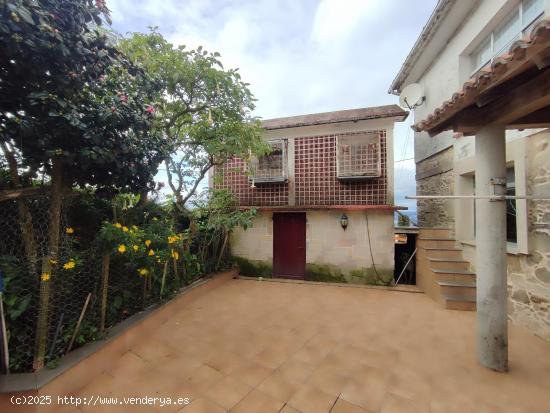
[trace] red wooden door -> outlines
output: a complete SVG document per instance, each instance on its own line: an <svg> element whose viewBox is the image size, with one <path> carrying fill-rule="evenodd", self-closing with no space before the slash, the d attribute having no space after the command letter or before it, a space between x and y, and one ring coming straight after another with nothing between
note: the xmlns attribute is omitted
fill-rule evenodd
<svg viewBox="0 0 550 413"><path fill-rule="evenodd" d="M277 277L287 278L304 279L305 275L306 253L306 213L275 213L273 216L273 275Z"/></svg>

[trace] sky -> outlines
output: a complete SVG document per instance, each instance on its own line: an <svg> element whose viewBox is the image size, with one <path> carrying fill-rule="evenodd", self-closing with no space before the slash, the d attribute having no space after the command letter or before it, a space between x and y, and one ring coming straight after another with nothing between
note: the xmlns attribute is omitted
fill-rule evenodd
<svg viewBox="0 0 550 413"><path fill-rule="evenodd" d="M250 89L258 100L255 115L262 119L398 103L398 98L386 92L435 6L438 0L151 0L108 0L114 29L122 34L139 31L146 32L149 26L155 26L170 42L192 48L202 45L206 50L221 53L221 60L226 68L238 68L245 82L250 83ZM416 209L414 201L404 200L404 195L415 195L414 160L395 163L395 182L396 204ZM409 126L413 120L412 113L405 122L396 124L395 135L395 161L414 157L413 133Z"/></svg>

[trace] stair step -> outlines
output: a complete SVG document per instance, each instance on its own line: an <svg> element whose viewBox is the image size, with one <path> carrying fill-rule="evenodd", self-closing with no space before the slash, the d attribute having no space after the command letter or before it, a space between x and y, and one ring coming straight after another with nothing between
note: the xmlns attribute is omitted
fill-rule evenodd
<svg viewBox="0 0 550 413"><path fill-rule="evenodd" d="M440 258L436 258L428 257L428 260L434 262L445 262L460 263L464 263L468 264L470 262L461 259L457 259L443 258L445 259Z"/></svg>
<svg viewBox="0 0 550 413"><path fill-rule="evenodd" d="M418 238L419 240L434 241L451 241L455 242L456 240L457 239L446 237L425 237L422 236Z"/></svg>
<svg viewBox="0 0 550 413"><path fill-rule="evenodd" d="M425 250L432 251L462 251L462 249L461 248L451 247L421 247Z"/></svg>
<svg viewBox="0 0 550 413"><path fill-rule="evenodd" d="M467 281L437 281L438 284L443 287L459 287L472 288L476 288L476 282L474 281L469 282Z"/></svg>
<svg viewBox="0 0 550 413"><path fill-rule="evenodd" d="M444 269L432 269L433 272L437 274L451 274L470 275L475 275L477 274L468 270L464 270Z"/></svg>
<svg viewBox="0 0 550 413"><path fill-rule="evenodd" d="M462 302L471 302L475 303L476 301L476 297L467 296L453 295L443 294L443 298L447 301Z"/></svg>

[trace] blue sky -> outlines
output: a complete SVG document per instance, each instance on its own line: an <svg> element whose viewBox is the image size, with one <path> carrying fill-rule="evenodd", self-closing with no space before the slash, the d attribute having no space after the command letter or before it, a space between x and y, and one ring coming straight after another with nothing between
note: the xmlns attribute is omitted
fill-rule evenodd
<svg viewBox="0 0 550 413"><path fill-rule="evenodd" d="M135 31L147 31L148 26L158 26L158 30L171 42L193 48L201 45L210 51L219 51L225 67L240 68L241 74L258 100L255 114L265 119L269 118L397 103L397 97L386 94L389 86L436 4L437 0L219 0L108 0L107 5L111 9L114 29L123 34ZM414 207L414 202L403 200L404 194L415 194L414 161L396 162L396 204ZM413 138L409 120L396 126L395 160L413 157Z"/></svg>

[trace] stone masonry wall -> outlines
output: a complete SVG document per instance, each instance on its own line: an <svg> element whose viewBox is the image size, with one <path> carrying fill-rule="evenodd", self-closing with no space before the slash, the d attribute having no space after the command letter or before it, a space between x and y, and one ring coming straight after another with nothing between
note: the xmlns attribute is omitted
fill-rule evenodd
<svg viewBox="0 0 550 413"><path fill-rule="evenodd" d="M450 147L416 164L416 175L417 195L452 195L454 190L453 165L453 148ZM418 224L423 227L454 228L453 200L418 200Z"/></svg>
<svg viewBox="0 0 550 413"><path fill-rule="evenodd" d="M529 256L520 256L513 260L509 259L508 272L509 304L509 317L513 323L524 326L545 340L550 341L550 201L529 201L528 205L529 213ZM545 196L550 195L550 131L546 130L528 138L527 161L527 194Z"/></svg>

